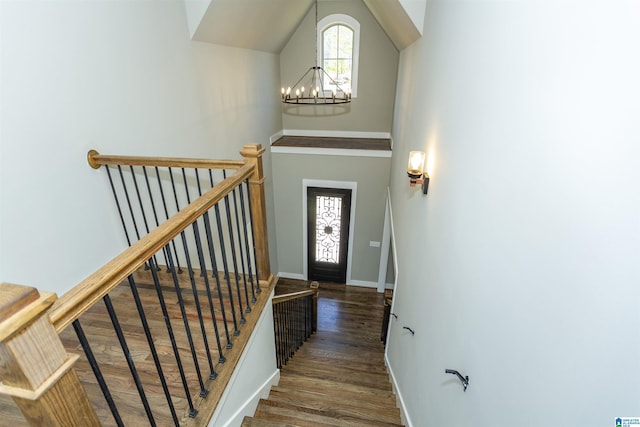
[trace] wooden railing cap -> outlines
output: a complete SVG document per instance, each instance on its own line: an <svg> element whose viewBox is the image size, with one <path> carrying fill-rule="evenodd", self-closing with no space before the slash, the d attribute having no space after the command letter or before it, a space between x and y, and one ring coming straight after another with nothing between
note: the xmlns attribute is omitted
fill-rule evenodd
<svg viewBox="0 0 640 427"><path fill-rule="evenodd" d="M55 293L45 292L40 292L35 288L26 286L7 283L0 283L0 342L4 341L12 336L50 307L56 301L57 297Z"/></svg>
<svg viewBox="0 0 640 427"><path fill-rule="evenodd" d="M260 144L248 144L243 146L243 148L240 152L240 154L244 157L259 157L267 150Z"/></svg>

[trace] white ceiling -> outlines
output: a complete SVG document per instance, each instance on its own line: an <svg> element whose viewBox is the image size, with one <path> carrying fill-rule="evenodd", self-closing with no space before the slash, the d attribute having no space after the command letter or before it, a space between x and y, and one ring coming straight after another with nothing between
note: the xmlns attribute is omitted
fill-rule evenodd
<svg viewBox="0 0 640 427"><path fill-rule="evenodd" d="M315 4L313 0L185 0L185 5L190 21L191 31L193 40L208 42L228 46L278 53L282 50L308 11ZM343 1L363 1L399 50L404 48L420 37L425 6L414 7L416 3L426 6L426 0L339 0ZM191 13L194 8L199 11Z"/></svg>

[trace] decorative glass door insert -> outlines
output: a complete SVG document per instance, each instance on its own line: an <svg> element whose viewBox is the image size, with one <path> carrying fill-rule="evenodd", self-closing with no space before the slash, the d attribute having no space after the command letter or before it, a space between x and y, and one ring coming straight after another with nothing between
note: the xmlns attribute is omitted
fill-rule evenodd
<svg viewBox="0 0 640 427"><path fill-rule="evenodd" d="M346 279L346 271L351 191L352 190L308 187L307 191L308 227L308 255L309 279L344 283Z"/></svg>
<svg viewBox="0 0 640 427"><path fill-rule="evenodd" d="M341 208L342 206L342 198L330 196L316 196L316 235L315 260L325 262L339 264L340 246L340 222L342 218Z"/></svg>

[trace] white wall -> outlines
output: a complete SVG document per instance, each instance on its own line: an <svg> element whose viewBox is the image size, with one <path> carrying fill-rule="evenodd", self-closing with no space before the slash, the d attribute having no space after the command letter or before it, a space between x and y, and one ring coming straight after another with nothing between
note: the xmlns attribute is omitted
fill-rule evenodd
<svg viewBox="0 0 640 427"><path fill-rule="evenodd" d="M640 57L636 54L640 31L640 3L623 1L432 1L427 4L424 37L402 53L393 134L395 143L391 186L398 268L394 310L399 320L392 320L387 355L412 426L613 426L617 416L640 416L640 286L640 194L638 190L640 147ZM428 197L409 187L404 170L409 149L425 149L429 156L431 183ZM471 377L466 394L455 377L443 373L446 368L458 369ZM405 324L415 329L415 337L401 329Z"/></svg>
<svg viewBox="0 0 640 427"><path fill-rule="evenodd" d="M238 152L246 143L268 144L268 137L282 128L279 99L274 87L279 87L279 58L275 55L190 41L183 3L179 1L80 2L76 1L33 2L1 1L0 6L0 198L0 280L31 285L61 294L117 254L125 243L110 194L106 175L90 168L84 159L88 150L94 148L103 153L240 159ZM270 229L275 230L271 205L269 219ZM267 181L267 198L271 197L271 183ZM266 171L270 170L267 157Z"/></svg>
<svg viewBox="0 0 640 427"><path fill-rule="evenodd" d="M261 398L267 399L271 388L279 383L280 374L276 360L272 302L273 290L242 355L236 368L209 424L212 427L240 427L245 416L253 416Z"/></svg>

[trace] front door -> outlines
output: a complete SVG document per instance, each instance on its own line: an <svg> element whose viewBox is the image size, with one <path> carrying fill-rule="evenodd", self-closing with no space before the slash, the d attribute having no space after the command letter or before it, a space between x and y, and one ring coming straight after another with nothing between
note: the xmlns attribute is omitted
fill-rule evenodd
<svg viewBox="0 0 640 427"><path fill-rule="evenodd" d="M325 281L342 283L346 283L347 257L351 203L351 189L337 189L313 187L307 187L308 228L308 262L309 280Z"/></svg>

